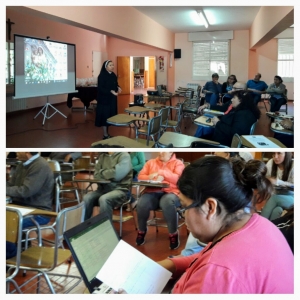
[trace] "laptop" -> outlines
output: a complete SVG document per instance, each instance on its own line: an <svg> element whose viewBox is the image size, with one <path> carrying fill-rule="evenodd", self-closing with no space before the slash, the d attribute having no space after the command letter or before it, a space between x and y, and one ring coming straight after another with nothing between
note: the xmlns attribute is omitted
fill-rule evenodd
<svg viewBox="0 0 300 300"><path fill-rule="evenodd" d="M90 293L109 293L111 289L95 277L110 255L118 244L120 239L114 228L112 223L106 213L100 213L100 214L72 228L64 233L64 238L71 252L78 269Z"/></svg>

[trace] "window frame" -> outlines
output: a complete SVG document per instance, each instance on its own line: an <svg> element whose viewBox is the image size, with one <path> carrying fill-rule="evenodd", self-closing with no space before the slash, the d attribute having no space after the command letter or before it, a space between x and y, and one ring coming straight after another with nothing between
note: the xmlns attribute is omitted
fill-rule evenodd
<svg viewBox="0 0 300 300"><path fill-rule="evenodd" d="M279 70L279 62L283 62L285 61L289 62L293 62L293 66L294 64L295 57L294 46L294 38L278 38L277 41L277 74L282 77L283 81L286 82L294 82L294 78L295 74L294 72L294 76L289 77L283 76L279 73L281 73ZM284 41L282 40L293 40L293 59L279 59L279 54L280 56L279 49L279 45L280 41Z"/></svg>
<svg viewBox="0 0 300 300"><path fill-rule="evenodd" d="M212 44L220 42L224 43L225 41L227 44L227 59L225 63L225 65L227 61L228 70L228 74L223 74L225 75L219 74L219 80L222 81L227 81L227 79L230 74L230 40L228 39L224 39L226 40L221 40L213 41L209 40L205 41L194 41L192 47L192 64L193 62L192 69L192 78L193 80L202 81L207 81L211 80L211 75L214 73L219 73L216 71L209 71L209 74L204 76L195 75L194 72L195 56L194 49L194 44L202 43L209 44L207 43ZM209 53L209 57L211 58L211 50ZM210 66L211 59L209 59L209 64Z"/></svg>

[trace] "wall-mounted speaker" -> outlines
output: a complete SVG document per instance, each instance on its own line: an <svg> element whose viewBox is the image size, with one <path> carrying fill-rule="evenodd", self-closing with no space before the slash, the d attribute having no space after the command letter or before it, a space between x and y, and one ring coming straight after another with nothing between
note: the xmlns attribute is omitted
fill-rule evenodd
<svg viewBox="0 0 300 300"><path fill-rule="evenodd" d="M181 49L174 49L174 59L182 58L181 57Z"/></svg>

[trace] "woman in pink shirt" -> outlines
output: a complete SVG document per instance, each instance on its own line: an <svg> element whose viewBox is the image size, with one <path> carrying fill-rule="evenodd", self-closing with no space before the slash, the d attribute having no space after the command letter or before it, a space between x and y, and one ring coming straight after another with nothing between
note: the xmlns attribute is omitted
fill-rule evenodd
<svg viewBox="0 0 300 300"><path fill-rule="evenodd" d="M145 237L147 230L147 222L151 210L155 210L161 208L168 227L170 244L170 249L177 249L180 244L179 240L176 208L180 206L179 198L178 197L179 191L177 187L177 182L184 168L184 163L180 160L176 159L176 155L172 152L160 152L157 158L148 161L138 175L138 180L152 180L169 184L169 187L165 188L148 187L145 189L143 194L138 201L137 207L138 227L138 234L136 240L136 245L143 245L145 242Z"/></svg>
<svg viewBox="0 0 300 300"><path fill-rule="evenodd" d="M256 214L247 213L244 209L251 200L257 203L269 198L272 191L271 183L265 176L267 172L265 164L257 160L251 160L246 163L240 160L232 159L228 161L221 157L210 156L199 159L185 168L178 182L179 196L187 227L194 237L208 245L199 253L185 257L175 257L158 262L172 272L174 278L181 276L173 288L173 293L219 293L260 294L264 293L273 294L294 293L294 261L292 252L286 240L278 228L268 220ZM253 190L256 190L256 195L253 199Z"/></svg>

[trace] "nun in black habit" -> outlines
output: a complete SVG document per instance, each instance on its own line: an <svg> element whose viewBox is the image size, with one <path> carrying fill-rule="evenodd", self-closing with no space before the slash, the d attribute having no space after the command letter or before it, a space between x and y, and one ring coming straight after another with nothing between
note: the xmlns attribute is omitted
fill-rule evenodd
<svg viewBox="0 0 300 300"><path fill-rule="evenodd" d="M97 98L97 106L96 113L95 126L102 127L104 136L103 135L103 139L107 139L111 137L108 133L108 128L109 124L107 124L106 120L111 117L117 114L117 95L122 91L118 84L116 75L113 71L114 69L114 65L112 61L106 60L103 64L100 73L98 77Z"/></svg>

